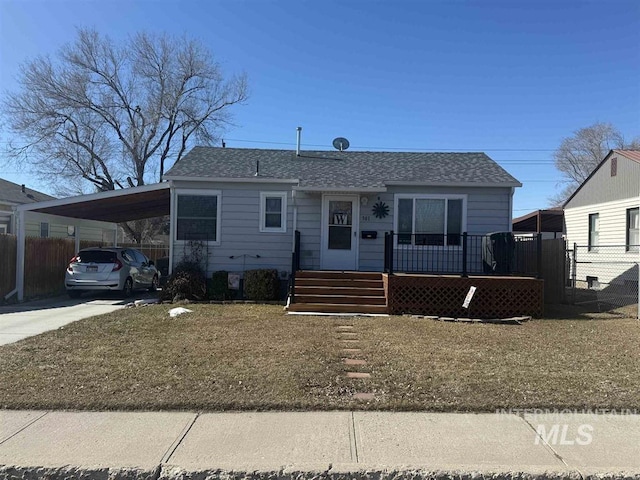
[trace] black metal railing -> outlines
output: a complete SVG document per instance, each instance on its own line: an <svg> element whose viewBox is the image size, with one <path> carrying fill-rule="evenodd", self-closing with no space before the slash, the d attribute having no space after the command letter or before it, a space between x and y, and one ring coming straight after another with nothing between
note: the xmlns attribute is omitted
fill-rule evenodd
<svg viewBox="0 0 640 480"><path fill-rule="evenodd" d="M539 276L541 271L542 253L541 235L517 237L509 232L499 232L485 235L453 234L412 234L391 232L385 233L384 271L391 274L395 272L410 273L451 274L466 276L471 275L510 275Z"/></svg>
<svg viewBox="0 0 640 480"><path fill-rule="evenodd" d="M289 292L290 302L293 303L295 299L295 279L296 273L300 268L300 232L296 230L294 233L294 243L292 255L292 262L290 279L289 286Z"/></svg>

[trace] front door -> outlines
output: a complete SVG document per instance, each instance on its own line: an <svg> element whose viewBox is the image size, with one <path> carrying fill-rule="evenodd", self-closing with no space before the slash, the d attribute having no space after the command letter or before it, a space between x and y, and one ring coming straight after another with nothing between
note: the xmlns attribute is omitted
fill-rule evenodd
<svg viewBox="0 0 640 480"><path fill-rule="evenodd" d="M359 197L355 196L333 195L324 195L323 200L322 220L323 224L322 233L321 268L325 270L357 270L358 224L359 210Z"/></svg>

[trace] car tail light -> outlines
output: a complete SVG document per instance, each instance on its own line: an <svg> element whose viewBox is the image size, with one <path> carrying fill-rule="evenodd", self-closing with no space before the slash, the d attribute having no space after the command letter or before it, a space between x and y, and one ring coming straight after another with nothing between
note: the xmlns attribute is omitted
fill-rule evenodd
<svg viewBox="0 0 640 480"><path fill-rule="evenodd" d="M73 263L77 263L78 259L78 256L74 256L69 262L69 264L67 268L67 270L69 273L73 273L72 265Z"/></svg>
<svg viewBox="0 0 640 480"><path fill-rule="evenodd" d="M117 260L116 258L115 263L112 269L113 272L118 271L119 271L123 266L122 262L118 259Z"/></svg>

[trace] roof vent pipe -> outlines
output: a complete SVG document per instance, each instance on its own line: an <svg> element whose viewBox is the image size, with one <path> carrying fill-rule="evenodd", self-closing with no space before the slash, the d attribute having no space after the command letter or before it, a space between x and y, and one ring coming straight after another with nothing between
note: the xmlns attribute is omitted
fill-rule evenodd
<svg viewBox="0 0 640 480"><path fill-rule="evenodd" d="M21 192L24 193L25 193L26 189L25 191L25 184L22 184L21 187Z"/></svg>
<svg viewBox="0 0 640 480"><path fill-rule="evenodd" d="M297 126L299 127L296 128L297 132L297 140L296 155L299 156L300 156L300 151L301 135L302 127Z"/></svg>

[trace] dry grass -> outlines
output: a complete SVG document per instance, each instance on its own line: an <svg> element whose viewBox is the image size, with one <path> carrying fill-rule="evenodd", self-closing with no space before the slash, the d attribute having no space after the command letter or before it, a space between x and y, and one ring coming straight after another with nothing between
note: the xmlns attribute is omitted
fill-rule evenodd
<svg viewBox="0 0 640 480"><path fill-rule="evenodd" d="M410 410L491 411L500 408L640 408L640 364L638 353L640 322L630 319L592 319L586 314L568 319L536 320L520 326L457 324L405 317L367 318L285 316L279 306L239 305L190 305L194 312L174 319L168 318L166 306L153 306L122 311L78 322L58 330L0 348L0 408L90 409L187 409L191 410L332 409L357 408ZM360 339L361 356L369 363L359 369L373 373L370 380L346 380L340 345L335 325L352 324ZM350 398L355 391L375 391L377 399L367 404ZM560 319L570 312L562 311L553 315Z"/></svg>

